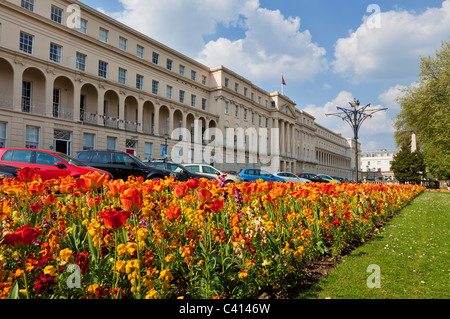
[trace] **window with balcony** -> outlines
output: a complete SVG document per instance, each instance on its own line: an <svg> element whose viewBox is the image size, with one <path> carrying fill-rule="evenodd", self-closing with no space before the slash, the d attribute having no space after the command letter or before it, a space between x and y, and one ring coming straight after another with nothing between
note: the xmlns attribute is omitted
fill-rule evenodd
<svg viewBox="0 0 450 319"><path fill-rule="evenodd" d="M23 81L22 84L22 91L21 106L22 112L25 112L30 113L31 111L32 90L32 82L27 81Z"/></svg>

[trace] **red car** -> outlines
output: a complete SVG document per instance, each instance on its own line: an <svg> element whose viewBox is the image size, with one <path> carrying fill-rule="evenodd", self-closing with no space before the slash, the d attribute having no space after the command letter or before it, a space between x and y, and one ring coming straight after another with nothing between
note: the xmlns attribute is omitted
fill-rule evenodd
<svg viewBox="0 0 450 319"><path fill-rule="evenodd" d="M62 153L44 150L29 149L21 148L0 148L0 164L7 164L21 168L26 167L31 167L40 175L43 181L51 179L56 179L60 177L70 176L77 177L87 174L89 172L97 171L101 174L107 174L112 178L111 174L103 170L90 167L73 158Z"/></svg>

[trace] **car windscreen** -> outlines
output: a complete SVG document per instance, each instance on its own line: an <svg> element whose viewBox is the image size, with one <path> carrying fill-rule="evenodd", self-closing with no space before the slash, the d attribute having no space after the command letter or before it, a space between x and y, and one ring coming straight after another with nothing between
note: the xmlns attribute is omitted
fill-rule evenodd
<svg viewBox="0 0 450 319"><path fill-rule="evenodd" d="M78 166L86 166L86 165L79 161L67 155L62 153L59 153L56 155L63 159L71 165Z"/></svg>
<svg viewBox="0 0 450 319"><path fill-rule="evenodd" d="M127 154L141 165L144 166L150 166L149 163L145 163L135 156L131 154Z"/></svg>

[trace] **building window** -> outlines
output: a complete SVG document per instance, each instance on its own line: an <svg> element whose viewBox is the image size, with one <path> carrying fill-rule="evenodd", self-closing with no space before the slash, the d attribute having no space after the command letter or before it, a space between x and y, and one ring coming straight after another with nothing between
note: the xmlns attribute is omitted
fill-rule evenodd
<svg viewBox="0 0 450 319"><path fill-rule="evenodd" d="M53 43L50 43L50 60L51 60L57 63L61 63L62 53L62 47Z"/></svg>
<svg viewBox="0 0 450 319"><path fill-rule="evenodd" d="M77 52L76 55L76 68L81 71L85 72L86 70L86 55L85 55L81 53Z"/></svg>
<svg viewBox="0 0 450 319"><path fill-rule="evenodd" d="M108 37L109 31L103 28L100 28L99 33L99 40L105 43L108 43Z"/></svg>
<svg viewBox="0 0 450 319"><path fill-rule="evenodd" d="M225 101L224 104L224 108L225 114L228 114L229 112L229 102Z"/></svg>
<svg viewBox="0 0 450 319"><path fill-rule="evenodd" d="M244 96L247 96L248 89L245 87L244 88Z"/></svg>
<svg viewBox="0 0 450 319"><path fill-rule="evenodd" d="M32 149L39 149L40 133L40 129L39 127L31 126L26 126L26 135L25 148Z"/></svg>
<svg viewBox="0 0 450 319"><path fill-rule="evenodd" d="M86 20L79 18L78 17L77 24L77 31L78 31L84 34L87 34L87 20Z"/></svg>
<svg viewBox="0 0 450 319"><path fill-rule="evenodd" d="M107 63L103 61L99 61L98 74L99 77L107 78L107 71L108 63Z"/></svg>
<svg viewBox="0 0 450 319"><path fill-rule="evenodd" d="M144 157L144 161L149 161L153 158L152 157L153 144L151 143L146 142L144 148L144 153L145 151Z"/></svg>
<svg viewBox="0 0 450 319"><path fill-rule="evenodd" d="M93 150L95 147L95 134L85 133L83 135L83 150Z"/></svg>
<svg viewBox="0 0 450 319"><path fill-rule="evenodd" d="M122 37L119 37L119 49L123 51L127 51L127 39Z"/></svg>
<svg viewBox="0 0 450 319"><path fill-rule="evenodd" d="M202 84L205 85L206 85L206 80L207 80L206 76L202 76Z"/></svg>
<svg viewBox="0 0 450 319"><path fill-rule="evenodd" d="M107 136L107 150L116 150L117 144L117 139L118 138L114 137Z"/></svg>
<svg viewBox="0 0 450 319"><path fill-rule="evenodd" d="M195 95L191 95L191 105L192 107L196 107L196 96Z"/></svg>
<svg viewBox="0 0 450 319"><path fill-rule="evenodd" d="M144 77L141 75L137 74L136 77L136 88L142 90L143 88L143 83Z"/></svg>
<svg viewBox="0 0 450 319"><path fill-rule="evenodd" d="M34 35L33 37L32 35L22 32L20 34L20 50L26 53L32 54L33 52Z"/></svg>
<svg viewBox="0 0 450 319"><path fill-rule="evenodd" d="M144 47L139 45L137 45L137 51L136 53L137 57L142 58L143 60L144 56Z"/></svg>
<svg viewBox="0 0 450 319"><path fill-rule="evenodd" d="M126 84L126 78L127 70L120 68L119 69L118 78L118 82L122 84Z"/></svg>
<svg viewBox="0 0 450 319"><path fill-rule="evenodd" d="M34 0L21 0L21 7L30 11L34 12L35 2Z"/></svg>
<svg viewBox="0 0 450 319"><path fill-rule="evenodd" d="M235 108L235 117L238 118L239 116L239 106L236 105Z"/></svg>
<svg viewBox="0 0 450 319"><path fill-rule="evenodd" d="M158 82L154 80L152 82L152 93L154 94L158 94L158 90L159 82Z"/></svg>
<svg viewBox="0 0 450 319"><path fill-rule="evenodd" d="M52 6L51 9L51 20L60 24L62 24L63 12L63 10L58 8L54 6Z"/></svg>
<svg viewBox="0 0 450 319"><path fill-rule="evenodd" d="M169 59L167 59L166 64L166 66L167 70L173 71L172 70L173 61Z"/></svg>
<svg viewBox="0 0 450 319"><path fill-rule="evenodd" d="M167 86L166 89L166 96L168 99L172 99L172 92L173 88L171 86Z"/></svg>
<svg viewBox="0 0 450 319"><path fill-rule="evenodd" d="M229 85L229 79L227 78L225 78L225 87L228 87Z"/></svg>
<svg viewBox="0 0 450 319"><path fill-rule="evenodd" d="M158 65L159 63L159 54L154 52L152 54L152 63Z"/></svg>
<svg viewBox="0 0 450 319"><path fill-rule="evenodd" d="M239 90L239 84L237 83L235 83L235 92L238 92Z"/></svg>
<svg viewBox="0 0 450 319"><path fill-rule="evenodd" d="M23 80L22 87L22 95L21 104L22 112L27 112L27 113L31 112L32 89L32 82L24 81Z"/></svg>
<svg viewBox="0 0 450 319"><path fill-rule="evenodd" d="M254 124L255 114L253 111L251 115L251 120L252 124Z"/></svg>
<svg viewBox="0 0 450 319"><path fill-rule="evenodd" d="M185 72L185 67L182 65L180 65L179 68L179 74L182 76L184 76Z"/></svg>
<svg viewBox="0 0 450 319"><path fill-rule="evenodd" d="M195 71L191 71L191 79L192 81L196 81L196 72Z"/></svg>
<svg viewBox="0 0 450 319"><path fill-rule="evenodd" d="M202 99L202 110L206 110L206 106L207 100L203 98Z"/></svg>
<svg viewBox="0 0 450 319"><path fill-rule="evenodd" d="M247 120L247 111L248 113L247 109L244 109L244 120Z"/></svg>
<svg viewBox="0 0 450 319"><path fill-rule="evenodd" d="M179 101L180 103L184 103L184 100L185 92L181 90L179 92Z"/></svg>
<svg viewBox="0 0 450 319"><path fill-rule="evenodd" d="M60 92L61 93L60 89L53 89L53 117L58 118L60 117L60 112L61 96Z"/></svg>
<svg viewBox="0 0 450 319"><path fill-rule="evenodd" d="M3 122L0 122L0 148L3 148L7 147L7 123Z"/></svg>

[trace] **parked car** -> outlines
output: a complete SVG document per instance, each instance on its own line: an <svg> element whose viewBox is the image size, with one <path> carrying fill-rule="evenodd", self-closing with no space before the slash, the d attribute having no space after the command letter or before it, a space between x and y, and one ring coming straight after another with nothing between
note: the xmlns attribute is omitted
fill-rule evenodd
<svg viewBox="0 0 450 319"><path fill-rule="evenodd" d="M107 171L112 174L114 179L121 179L125 181L131 176L142 177L145 179L163 179L172 175L176 178L176 175L167 170L148 166L134 156L121 151L103 150L86 150L77 152L75 158L87 165Z"/></svg>
<svg viewBox="0 0 450 319"><path fill-rule="evenodd" d="M4 164L0 164L0 180L4 179L5 178L11 178L16 177L18 176L17 171L17 169L21 169L18 167Z"/></svg>
<svg viewBox="0 0 450 319"><path fill-rule="evenodd" d="M176 178L181 181L186 181L190 179L196 179L205 178L210 180L214 180L217 178L204 174L196 173L190 170L183 165L176 163L168 161L160 160L154 160L148 163L152 168L153 167L154 167L162 169L166 169L174 173L176 173L177 177Z"/></svg>
<svg viewBox="0 0 450 319"><path fill-rule="evenodd" d="M19 168L30 167L34 169L41 177L43 181L68 176L78 177L94 171L111 176L111 174L106 171L85 165L85 164L65 154L57 152L45 150L18 148L0 148L0 164L6 164L19 167Z"/></svg>
<svg viewBox="0 0 450 319"><path fill-rule="evenodd" d="M303 178L308 179L313 182L320 183L329 183L329 181L318 176L318 175L310 173L302 173L297 175L297 176Z"/></svg>
<svg viewBox="0 0 450 319"><path fill-rule="evenodd" d="M312 182L308 179L299 177L292 173L288 172L278 172L273 175L283 179L287 182L302 183L309 183Z"/></svg>
<svg viewBox="0 0 450 319"><path fill-rule="evenodd" d="M208 175L215 178L215 179L219 179L221 176L226 175L225 180L225 181L229 183L241 182L244 180L243 179L235 175L231 174L227 174L219 170L211 165L205 164L184 164L184 167L188 168L191 171L197 173Z"/></svg>
<svg viewBox="0 0 450 319"><path fill-rule="evenodd" d="M269 181L279 182L283 182L286 181L282 178L275 176L269 172L261 169L255 168L244 168L239 172L237 176L241 177L244 181L256 181L260 179L262 179L264 182Z"/></svg>
<svg viewBox="0 0 450 319"><path fill-rule="evenodd" d="M329 181L327 182L340 183L340 181L328 175L324 174L318 174L319 177L323 179Z"/></svg>

